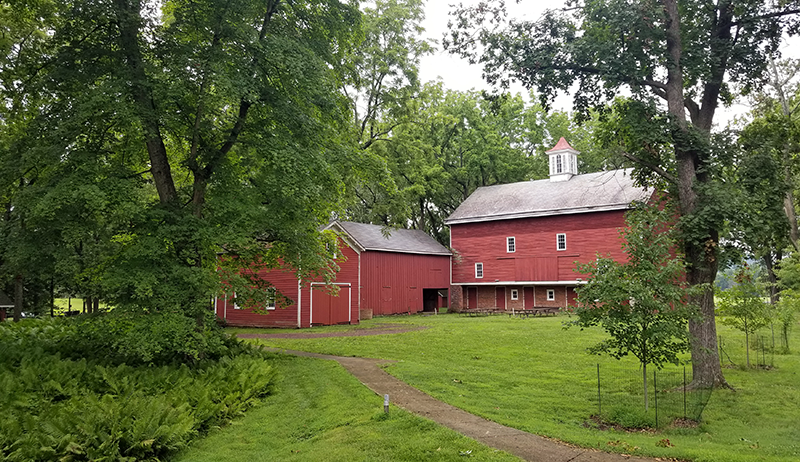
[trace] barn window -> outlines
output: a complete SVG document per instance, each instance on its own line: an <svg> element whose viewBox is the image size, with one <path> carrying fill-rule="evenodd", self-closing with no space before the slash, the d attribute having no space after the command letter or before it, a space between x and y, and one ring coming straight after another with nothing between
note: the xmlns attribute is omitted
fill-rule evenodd
<svg viewBox="0 0 800 462"><path fill-rule="evenodd" d="M547 292L547 299L548 301L552 301L555 300L555 293L554 289L548 289Z"/></svg>
<svg viewBox="0 0 800 462"><path fill-rule="evenodd" d="M267 289L266 307L267 310L274 310L276 307L276 289L273 287L271 287Z"/></svg>
<svg viewBox="0 0 800 462"><path fill-rule="evenodd" d="M557 250L561 251L566 250L567 247L566 242L566 234L562 233L558 234L557 235Z"/></svg>
<svg viewBox="0 0 800 462"><path fill-rule="evenodd" d="M556 173L562 173L562 160L561 155L556 155Z"/></svg>
<svg viewBox="0 0 800 462"><path fill-rule="evenodd" d="M475 266L475 277L478 278L483 278L483 263L476 263Z"/></svg>
<svg viewBox="0 0 800 462"><path fill-rule="evenodd" d="M518 300L518 290L516 289L512 289L511 292L511 300Z"/></svg>
<svg viewBox="0 0 800 462"><path fill-rule="evenodd" d="M507 237L507 253L511 253L515 252L515 237Z"/></svg>
<svg viewBox="0 0 800 462"><path fill-rule="evenodd" d="M234 303L233 308L237 310L242 308L236 303L236 294L234 291L233 296Z"/></svg>

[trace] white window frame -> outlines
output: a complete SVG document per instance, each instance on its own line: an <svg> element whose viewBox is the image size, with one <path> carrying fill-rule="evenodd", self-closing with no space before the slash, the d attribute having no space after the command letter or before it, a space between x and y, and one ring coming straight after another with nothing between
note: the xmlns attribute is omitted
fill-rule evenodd
<svg viewBox="0 0 800 462"><path fill-rule="evenodd" d="M234 301L233 308L236 310L240 310L241 308L236 302L236 294L234 291L233 295L233 299Z"/></svg>
<svg viewBox="0 0 800 462"><path fill-rule="evenodd" d="M484 263L479 262L475 264L475 278L478 279L483 278L484 269L483 264Z"/></svg>
<svg viewBox="0 0 800 462"><path fill-rule="evenodd" d="M556 247L558 251L562 251L567 250L567 245L566 234L564 233L559 233L557 234L556 235ZM562 241L563 243L563 248L562 245Z"/></svg>
<svg viewBox="0 0 800 462"><path fill-rule="evenodd" d="M519 293L518 289L512 289L510 294L511 300L518 300L519 298Z"/></svg>
<svg viewBox="0 0 800 462"><path fill-rule="evenodd" d="M276 310L276 289L273 287L268 287L267 290L267 295L265 305L266 310Z"/></svg>
<svg viewBox="0 0 800 462"><path fill-rule="evenodd" d="M507 253L514 253L516 249L516 244L514 235L509 237L507 237Z"/></svg>
<svg viewBox="0 0 800 462"><path fill-rule="evenodd" d="M559 154L555 156L556 158L556 173L558 174L563 172L562 159L561 155Z"/></svg>
<svg viewBox="0 0 800 462"><path fill-rule="evenodd" d="M554 301L555 299L555 290L553 289L547 289L547 300L550 301Z"/></svg>

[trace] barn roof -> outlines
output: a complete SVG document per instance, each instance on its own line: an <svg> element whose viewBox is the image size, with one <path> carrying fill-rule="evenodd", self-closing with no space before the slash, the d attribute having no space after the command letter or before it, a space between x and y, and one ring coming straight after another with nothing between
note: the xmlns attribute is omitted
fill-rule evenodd
<svg viewBox="0 0 800 462"><path fill-rule="evenodd" d="M646 200L652 195L652 191L635 185L631 176L632 168L573 176L569 181L552 182L548 179L484 187L480 187L461 204L444 222L449 225L464 223L591 212L626 209L635 200Z"/></svg>
<svg viewBox="0 0 800 462"><path fill-rule="evenodd" d="M354 244L358 246L360 251L367 250L434 255L451 255L450 251L424 232L420 230L416 230L385 228L377 225L343 221L333 222L330 227L336 227L347 235ZM388 232L384 236L384 229Z"/></svg>
<svg viewBox="0 0 800 462"><path fill-rule="evenodd" d="M13 308L14 304L12 300L4 293L0 290L0 308L9 308L9 307Z"/></svg>

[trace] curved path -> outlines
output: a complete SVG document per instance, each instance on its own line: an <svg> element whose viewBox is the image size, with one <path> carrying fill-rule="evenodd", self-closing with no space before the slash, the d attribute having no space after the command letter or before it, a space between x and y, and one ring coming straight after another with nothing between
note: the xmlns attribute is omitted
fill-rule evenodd
<svg viewBox="0 0 800 462"><path fill-rule="evenodd" d="M269 351L336 361L364 384L380 396L389 395L392 403L408 411L436 422L491 447L506 451L528 461L545 462L621 462L625 461L650 462L657 460L603 452L595 450L574 447L487 420L440 401L403 382L389 374L381 368L380 364L391 362L386 360L351 357L343 357L267 347ZM339 333L337 336L370 335L377 335L381 333L400 333L401 329L363 329L361 334L352 334L357 331ZM297 338L315 338L307 336L336 336L324 334L255 334L251 336L238 335L243 338L285 336Z"/></svg>

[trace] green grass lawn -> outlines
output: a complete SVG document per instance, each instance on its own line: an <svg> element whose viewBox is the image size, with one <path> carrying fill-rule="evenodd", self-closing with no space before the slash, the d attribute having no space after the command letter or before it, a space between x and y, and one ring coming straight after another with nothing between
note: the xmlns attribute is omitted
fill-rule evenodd
<svg viewBox="0 0 800 462"><path fill-rule="evenodd" d="M597 409L596 367L612 368L621 364L613 359L585 354L585 348L603 338L600 331L562 330L563 317L524 319L501 317L471 318L448 315L444 316L380 318L364 322L362 327L373 327L386 322L429 326L425 330L387 336L307 339L271 339L257 341L270 346L339 355L393 359L399 362L385 366L389 373L437 398L473 413L509 426L587 447L628 452L644 455L704 461L800 461L800 354L774 355L774 368L770 370L725 369L726 378L738 391L716 391L705 410L701 424L694 428L666 428L659 431L631 432L598 429L585 423ZM740 333L719 325L719 332L730 340L739 339ZM635 374L639 370L636 360L621 361ZM791 345L800 351L800 336L795 328ZM664 438L672 445L664 448Z"/></svg>
<svg viewBox="0 0 800 462"><path fill-rule="evenodd" d="M440 461L459 460L469 455L469 460L513 461L520 460L506 453L489 448L457 433L392 406L388 415L383 412L383 399L367 389L335 362L281 355L273 362L282 377L274 394L265 399L264 403L227 427L217 430L179 455L176 460L197 462L306 461L336 460L341 461L361 460L380 461Z"/></svg>

